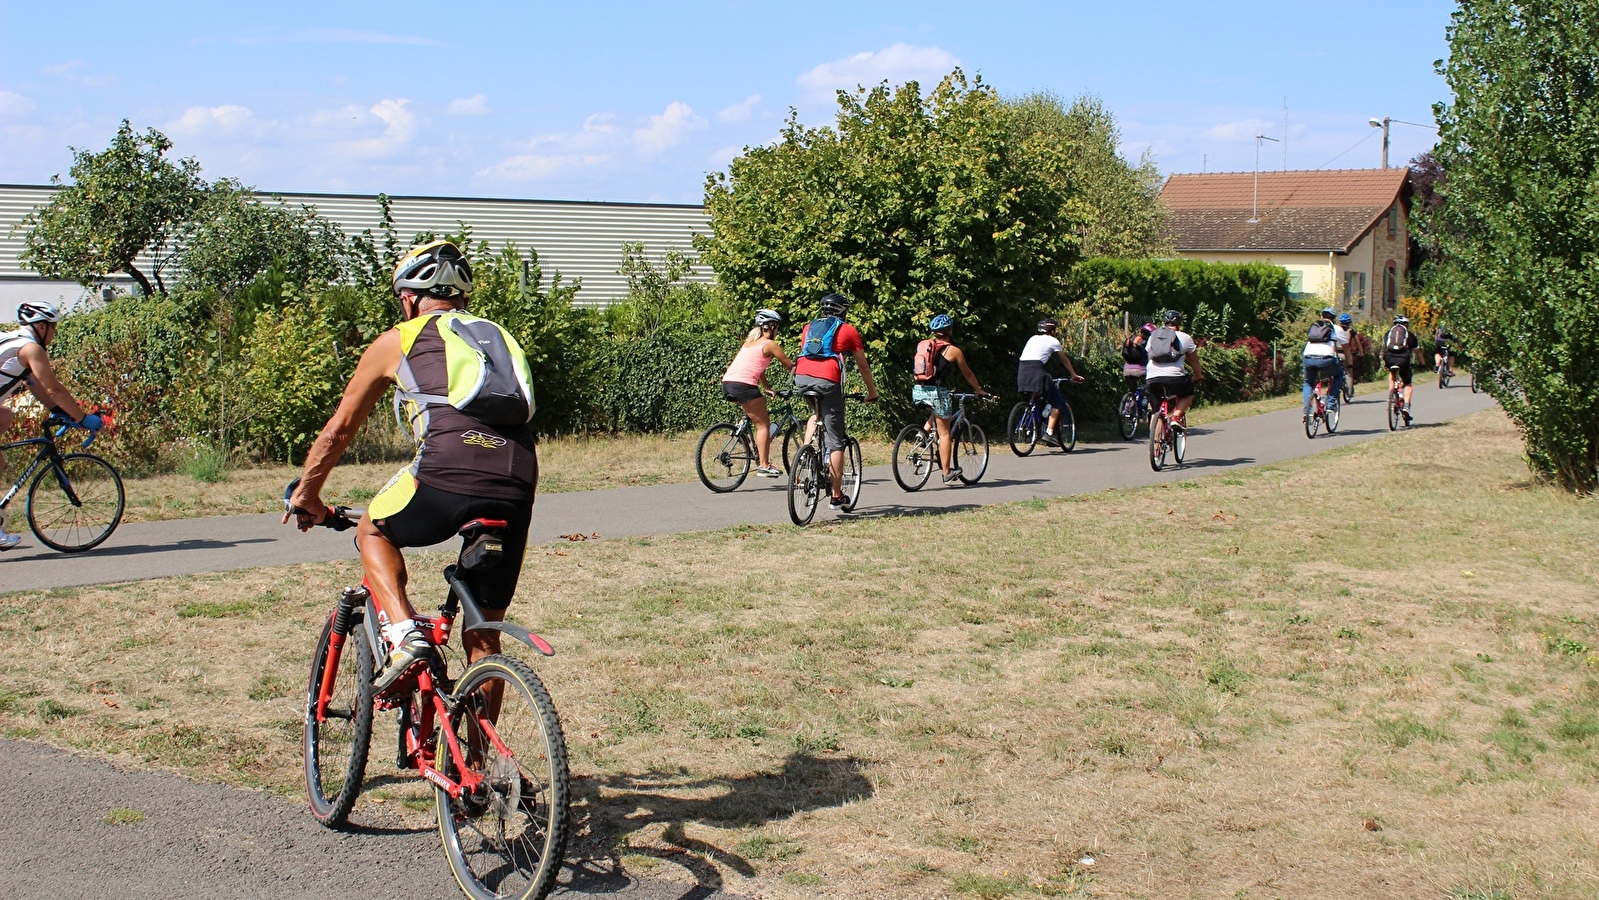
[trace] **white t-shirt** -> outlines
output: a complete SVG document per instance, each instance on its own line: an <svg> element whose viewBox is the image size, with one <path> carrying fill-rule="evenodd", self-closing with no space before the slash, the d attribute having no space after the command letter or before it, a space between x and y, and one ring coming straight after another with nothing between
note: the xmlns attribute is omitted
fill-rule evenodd
<svg viewBox="0 0 1599 900"><path fill-rule="evenodd" d="M1046 363L1056 354L1063 350L1063 346L1056 337L1046 334L1036 334L1028 340L1020 355L1020 360L1024 362L1033 362Z"/></svg>
<svg viewBox="0 0 1599 900"><path fill-rule="evenodd" d="M1176 344L1182 356L1173 363L1160 363L1151 357L1146 368L1146 379L1150 379L1162 377L1180 377L1186 374L1184 358L1187 354L1197 351L1197 346L1194 340L1188 333L1177 330L1176 335Z"/></svg>
<svg viewBox="0 0 1599 900"><path fill-rule="evenodd" d="M1306 357L1331 357L1340 356L1339 349L1348 344L1349 336L1347 331L1334 322L1332 341L1327 343L1317 343L1307 342L1302 355Z"/></svg>

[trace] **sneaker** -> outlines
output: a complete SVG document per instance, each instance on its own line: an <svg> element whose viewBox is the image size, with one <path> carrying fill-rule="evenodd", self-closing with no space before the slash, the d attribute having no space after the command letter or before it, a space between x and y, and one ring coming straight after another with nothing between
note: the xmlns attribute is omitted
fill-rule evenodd
<svg viewBox="0 0 1599 900"><path fill-rule="evenodd" d="M0 551L9 550L17 547L22 542L22 535L9 533L0 532Z"/></svg>
<svg viewBox="0 0 1599 900"><path fill-rule="evenodd" d="M943 484L947 486L959 484L962 471L959 467L954 467L948 475L944 476L943 480Z"/></svg>
<svg viewBox="0 0 1599 900"><path fill-rule="evenodd" d="M846 503L845 498L841 497L829 497L829 508L833 510L842 510Z"/></svg>
<svg viewBox="0 0 1599 900"><path fill-rule="evenodd" d="M1059 447L1061 442L1051 433L1047 433L1042 436L1042 441L1046 446L1053 447Z"/></svg>
<svg viewBox="0 0 1599 900"><path fill-rule="evenodd" d="M412 630L391 650L384 668L374 682L375 693L383 693L400 681L403 677L420 663L424 663L432 657L434 649L419 630Z"/></svg>
<svg viewBox="0 0 1599 900"><path fill-rule="evenodd" d="M781 477L782 473L779 469L774 466L760 466L755 469L755 473L758 477L773 478L777 478Z"/></svg>

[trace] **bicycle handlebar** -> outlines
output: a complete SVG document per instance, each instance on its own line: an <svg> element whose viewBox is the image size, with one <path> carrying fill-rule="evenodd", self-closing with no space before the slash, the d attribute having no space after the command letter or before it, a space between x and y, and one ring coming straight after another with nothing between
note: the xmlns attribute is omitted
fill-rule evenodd
<svg viewBox="0 0 1599 900"><path fill-rule="evenodd" d="M70 429L85 427L60 413L52 413L41 425L48 432L53 428L52 437L58 440ZM109 425L113 419L110 410L92 410L102 417L103 425ZM98 431L91 431L79 447L88 448L98 436Z"/></svg>
<svg viewBox="0 0 1599 900"><path fill-rule="evenodd" d="M360 518L365 517L365 510L341 505L339 506L324 506L324 520L316 525L326 527L336 531L343 531L355 526ZM290 516L308 512L292 505L289 498L302 479L296 477L286 487L283 500L285 513Z"/></svg>

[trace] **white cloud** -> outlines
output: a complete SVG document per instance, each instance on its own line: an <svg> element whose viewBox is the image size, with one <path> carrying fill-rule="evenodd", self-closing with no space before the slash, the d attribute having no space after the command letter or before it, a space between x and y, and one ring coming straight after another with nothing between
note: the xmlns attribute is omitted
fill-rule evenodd
<svg viewBox="0 0 1599 900"><path fill-rule="evenodd" d="M733 123L748 121L763 98L760 94L753 94L739 103L728 106L716 112L716 119L721 122Z"/></svg>
<svg viewBox="0 0 1599 900"><path fill-rule="evenodd" d="M116 76L83 74L83 70L87 68L87 64L79 59L65 63L47 66L43 70L48 74L56 76L68 82L87 87L96 88L106 86L118 82Z"/></svg>
<svg viewBox="0 0 1599 900"><path fill-rule="evenodd" d="M214 107L193 106L186 109L179 118L166 124L164 130L175 136L226 135L237 134L244 130L257 131L262 129L250 127L267 124L256 121L250 109L237 105L222 105Z"/></svg>
<svg viewBox="0 0 1599 900"><path fill-rule="evenodd" d="M26 96L10 91L0 90L0 116L24 116L36 110L36 104Z"/></svg>
<svg viewBox="0 0 1599 900"><path fill-rule="evenodd" d="M708 161L718 169L726 168L732 161L743 153L745 148L741 146L728 146L720 149L711 154Z"/></svg>
<svg viewBox="0 0 1599 900"><path fill-rule="evenodd" d="M1237 121L1219 124L1201 133L1202 138L1210 140L1230 142L1252 141L1257 134L1280 138L1281 123L1255 118L1250 118Z"/></svg>
<svg viewBox="0 0 1599 900"><path fill-rule="evenodd" d="M925 91L960 64L959 58L939 47L918 47L903 43L897 43L876 52L864 52L822 64L800 75L796 80L807 100L828 100L838 89L851 90L858 86L870 87L884 81L894 85L914 80L919 82Z"/></svg>
<svg viewBox="0 0 1599 900"><path fill-rule="evenodd" d="M519 154L492 166L479 170L476 175L515 181L526 181L543 179L574 168L598 165L610 160L610 154Z"/></svg>
<svg viewBox="0 0 1599 900"><path fill-rule="evenodd" d="M474 116L487 114L491 111L488 106L486 95L482 93L478 93L470 97L452 99L447 106L446 111L449 115L466 116Z"/></svg>
<svg viewBox="0 0 1599 900"><path fill-rule="evenodd" d="M658 154L677 144L687 132L704 127L707 121L695 114L690 106L680 101L672 101L663 112L649 117L649 124L634 131L632 135L633 142L640 153L646 155Z"/></svg>
<svg viewBox="0 0 1599 900"><path fill-rule="evenodd" d="M406 108L409 100L403 99L383 99L367 110L385 124L382 135L345 142L343 149L351 155L367 157L384 157L392 155L409 144L414 134L416 122L415 114Z"/></svg>

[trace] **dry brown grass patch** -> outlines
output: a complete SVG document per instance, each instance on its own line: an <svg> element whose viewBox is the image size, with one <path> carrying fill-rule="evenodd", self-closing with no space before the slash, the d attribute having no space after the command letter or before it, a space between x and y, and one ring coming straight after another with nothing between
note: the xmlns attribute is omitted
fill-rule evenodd
<svg viewBox="0 0 1599 900"><path fill-rule="evenodd" d="M533 552L513 616L548 635L561 655L535 662L561 709L578 777L579 852L620 855L629 866L681 872L667 860L702 859L734 890L775 897L1230 896L1589 896L1599 867L1599 620L1593 611L1597 507L1539 487L1506 489L1525 477L1513 428L1494 412L1281 465L1187 482L934 517L595 542ZM319 619L355 567L343 563L1 597L0 632L11 651L0 665L0 729L146 764L297 795L299 701L266 678L299 684ZM393 726L384 721L374 746L374 785L357 817L427 819L425 789L387 769ZM413 566L416 584L435 584L436 558Z"/></svg>

